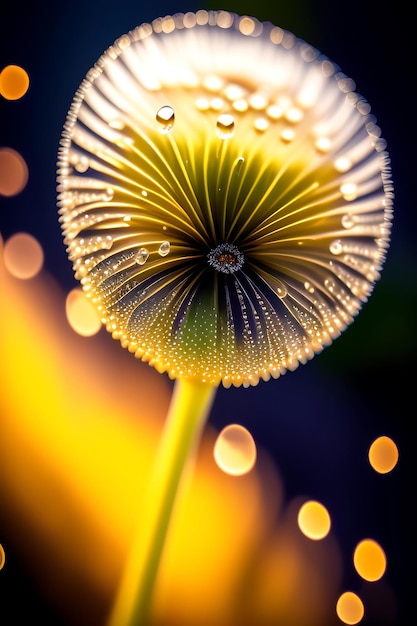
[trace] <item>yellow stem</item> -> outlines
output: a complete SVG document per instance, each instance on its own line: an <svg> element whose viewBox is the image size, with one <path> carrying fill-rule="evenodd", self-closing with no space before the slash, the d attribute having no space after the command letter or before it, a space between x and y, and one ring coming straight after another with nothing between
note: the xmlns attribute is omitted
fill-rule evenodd
<svg viewBox="0 0 417 626"><path fill-rule="evenodd" d="M181 480L193 457L211 408L217 387L207 384L177 378L172 399L148 487L147 497L143 511L143 519L139 520L137 535L134 539L127 561L108 626L146 626L149 622L149 615L153 591L171 517Z"/></svg>

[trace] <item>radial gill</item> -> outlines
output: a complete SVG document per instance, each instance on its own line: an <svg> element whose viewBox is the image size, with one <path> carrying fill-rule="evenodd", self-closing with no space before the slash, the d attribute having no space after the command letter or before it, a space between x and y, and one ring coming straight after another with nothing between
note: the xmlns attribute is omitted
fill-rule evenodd
<svg viewBox="0 0 417 626"><path fill-rule="evenodd" d="M296 368L332 342L353 321L379 278L389 244L392 216L393 192L387 148L367 100L355 92L355 84L337 66L311 46L278 26L223 11L201 11L164 17L141 25L118 39L91 68L76 93L66 119L59 148L57 180L59 214L64 241L77 278L98 309L109 333L138 357L173 378L183 377L215 384L247 386Z"/></svg>

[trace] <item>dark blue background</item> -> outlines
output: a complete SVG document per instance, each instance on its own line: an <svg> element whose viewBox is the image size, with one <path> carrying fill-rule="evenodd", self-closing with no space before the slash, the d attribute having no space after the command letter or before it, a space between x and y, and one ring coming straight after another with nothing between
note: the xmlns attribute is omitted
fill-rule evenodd
<svg viewBox="0 0 417 626"><path fill-rule="evenodd" d="M416 249L415 154L416 140L413 95L415 76L415 53L409 17L401 2L391 3L385 10L380 3L355 0L348 2L286 0L274 6L263 0L220 5L156 0L145 5L131 0L26 3L5 1L0 11L0 67L12 63L21 65L30 73L31 85L25 97L15 102L0 101L0 145L10 145L20 152L29 164L30 176L27 187L19 196L0 200L0 231L5 239L19 229L32 233L44 247L46 268L69 290L75 283L62 240L57 217L55 184L57 148L66 113L76 90L89 68L116 38L142 22L174 12L210 8L223 8L269 20L294 32L330 57L356 82L357 89L371 104L391 154L395 196L392 242L382 276L371 297L352 326L330 347L306 365L276 381L248 389L219 389L210 421L220 428L233 421L248 427L257 442L271 452L284 479L288 497L302 494L325 502L331 507L334 530L348 556L362 536L376 536L390 556L386 577L399 599L401 614L399 623L382 626L410 626L411 585L410 572L415 541L412 535L411 508L415 491L412 475L415 471L412 431L415 412L414 384L416 337ZM393 437L401 451L399 465L383 480L369 469L365 453L373 439L382 434ZM11 567L0 588L3 609L6 591L18 586L20 595L31 605L31 620L59 625L59 620L32 590L23 573Z"/></svg>

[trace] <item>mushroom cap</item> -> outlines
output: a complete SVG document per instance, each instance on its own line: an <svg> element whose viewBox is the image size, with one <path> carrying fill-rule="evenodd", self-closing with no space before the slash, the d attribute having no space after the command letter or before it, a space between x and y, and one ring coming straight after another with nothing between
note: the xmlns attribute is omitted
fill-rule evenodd
<svg viewBox="0 0 417 626"><path fill-rule="evenodd" d="M295 369L331 343L351 323L371 293L381 271L389 244L392 216L393 192L386 144L367 101L355 91L355 83L315 48L275 25L224 11L200 11L159 18L120 37L91 68L75 94L62 131L57 168L58 207L64 240L75 275L100 312L107 330L131 352L172 378L183 377L213 384L249 386Z"/></svg>

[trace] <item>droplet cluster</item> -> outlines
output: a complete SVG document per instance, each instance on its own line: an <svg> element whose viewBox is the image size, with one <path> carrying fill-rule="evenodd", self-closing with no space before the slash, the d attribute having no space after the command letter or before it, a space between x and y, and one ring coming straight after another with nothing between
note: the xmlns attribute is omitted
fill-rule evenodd
<svg viewBox="0 0 417 626"><path fill-rule="evenodd" d="M64 239L74 272L114 338L135 355L173 378L186 377L215 384L248 386L295 369L331 343L353 321L379 278L389 244L393 198L389 158L380 130L366 100L355 92L355 83L315 49L279 27L223 11L199 11L160 18L119 38L90 70L75 95L62 135L58 161L58 206Z"/></svg>

